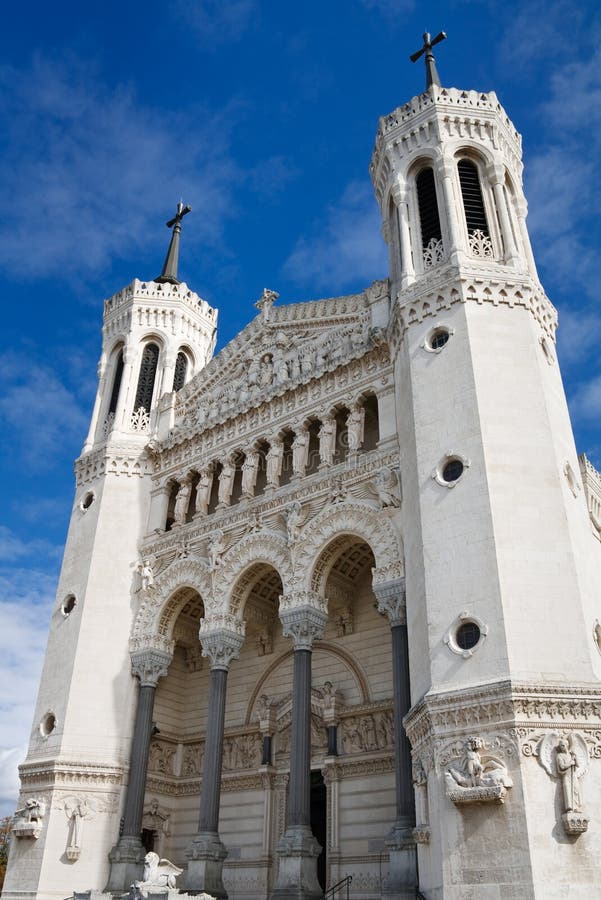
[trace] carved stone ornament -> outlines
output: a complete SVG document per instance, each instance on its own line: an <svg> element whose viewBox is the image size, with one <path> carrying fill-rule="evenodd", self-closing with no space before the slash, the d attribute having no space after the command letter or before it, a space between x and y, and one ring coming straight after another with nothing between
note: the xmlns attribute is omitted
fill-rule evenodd
<svg viewBox="0 0 601 900"><path fill-rule="evenodd" d="M539 762L551 777L561 782L562 816L562 824L567 835L578 835L588 830L589 818L583 814L580 781L588 771L589 754L585 738L580 732L573 732L568 736L553 731L544 735L540 741L537 752Z"/></svg>
<svg viewBox="0 0 601 900"><path fill-rule="evenodd" d="M41 832L46 811L46 800L32 797L26 800L24 806L16 811L11 830L16 838L32 838L37 839Z"/></svg>
<svg viewBox="0 0 601 900"><path fill-rule="evenodd" d="M460 767L450 766L444 774L447 787L447 797L457 805L479 802L490 802L503 803L506 796L507 790L513 786L513 782L503 761L499 758L483 751L484 743L480 738L472 737L465 742L465 750Z"/></svg>
<svg viewBox="0 0 601 900"><path fill-rule="evenodd" d="M321 637L328 621L327 604L324 598L312 591L306 591L280 597L280 617L283 627L283 635L293 639L295 650L311 650L314 641Z"/></svg>
<svg viewBox="0 0 601 900"><path fill-rule="evenodd" d="M67 859L72 862L76 861L80 857L83 841L84 822L93 818L96 811L96 806L93 800L84 795L70 795L64 799L64 810L69 824L67 846L65 852Z"/></svg>
<svg viewBox="0 0 601 900"><path fill-rule="evenodd" d="M390 581L376 583L376 569L372 570L373 577L372 588L376 597L378 612L388 617L391 627L398 625L406 624L405 578L397 578Z"/></svg>
<svg viewBox="0 0 601 900"><path fill-rule="evenodd" d="M176 878L184 871L166 859L160 859L157 853L151 851L146 854L144 861L143 880L134 882L130 896L137 898L145 898L152 894L164 894L167 890L176 888Z"/></svg>
<svg viewBox="0 0 601 900"><path fill-rule="evenodd" d="M385 466L379 471L374 479L373 484L382 508L397 507L401 506L401 493L399 479L397 471L393 468Z"/></svg>
<svg viewBox="0 0 601 900"><path fill-rule="evenodd" d="M156 687L158 680L162 677L166 676L172 657L168 654L154 649L147 649L131 652L131 658L132 674L139 678L141 686L149 686Z"/></svg>
<svg viewBox="0 0 601 900"><path fill-rule="evenodd" d="M209 657L211 664L211 669L223 669L227 671L232 660L238 658L245 636L245 627L244 622L236 620L232 615L216 615L202 619L199 633L203 656Z"/></svg>

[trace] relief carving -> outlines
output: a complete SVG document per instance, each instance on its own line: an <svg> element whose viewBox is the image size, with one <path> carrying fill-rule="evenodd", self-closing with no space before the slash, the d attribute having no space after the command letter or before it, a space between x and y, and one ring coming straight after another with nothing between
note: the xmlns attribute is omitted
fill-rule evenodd
<svg viewBox="0 0 601 900"><path fill-rule="evenodd" d="M447 789L447 795L451 801L458 805L475 802L504 802L507 790L514 785L503 760L485 751L485 743L481 738L473 737L466 740L460 767L452 766L445 771L445 778Z"/></svg>

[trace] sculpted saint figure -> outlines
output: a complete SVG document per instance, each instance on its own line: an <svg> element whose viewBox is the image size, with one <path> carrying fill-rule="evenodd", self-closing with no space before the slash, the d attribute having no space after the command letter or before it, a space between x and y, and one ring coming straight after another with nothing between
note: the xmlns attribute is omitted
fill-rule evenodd
<svg viewBox="0 0 601 900"><path fill-rule="evenodd" d="M336 432L336 423L334 417L328 416L323 419L319 432L319 446L320 462L322 466L327 466L332 465L334 459Z"/></svg>
<svg viewBox="0 0 601 900"><path fill-rule="evenodd" d="M309 436L305 430L299 428L296 433L292 444L293 464L293 474L297 476L304 475L308 448Z"/></svg>
<svg viewBox="0 0 601 900"><path fill-rule="evenodd" d="M283 443L279 438L275 438L271 441L269 450L266 457L266 476L267 484L275 486L279 484L283 455Z"/></svg>
<svg viewBox="0 0 601 900"><path fill-rule="evenodd" d="M579 780L577 774L577 769L579 764L575 753L571 751L567 741L563 738L557 743L556 762L557 768L562 784L563 801L566 812L581 812L581 801L579 784Z"/></svg>
<svg viewBox="0 0 601 900"><path fill-rule="evenodd" d="M154 556L143 558L138 564L137 569L140 576L140 581L141 589L145 591L154 586L154 577L153 566L156 561Z"/></svg>
<svg viewBox="0 0 601 900"><path fill-rule="evenodd" d="M259 386L264 387L271 385L273 378L273 362L270 354L265 354L261 361L259 376Z"/></svg>
<svg viewBox="0 0 601 900"><path fill-rule="evenodd" d="M363 442L364 434L365 408L360 406L356 406L351 409L347 421L349 450L355 452L359 450Z"/></svg>
<svg viewBox="0 0 601 900"><path fill-rule="evenodd" d="M209 553L210 565L213 570L220 565L222 555L225 550L225 540L223 531L217 530L213 535L209 542Z"/></svg>
<svg viewBox="0 0 601 900"><path fill-rule="evenodd" d="M197 485L195 514L202 516L207 515L212 484L212 472L208 469L203 469L200 473L200 478Z"/></svg>
<svg viewBox="0 0 601 900"><path fill-rule="evenodd" d="M259 453L255 450L249 450L246 455L245 460L242 466L242 492L243 496L252 497L254 493L257 475L259 460Z"/></svg>
<svg viewBox="0 0 601 900"><path fill-rule="evenodd" d="M177 495L174 510L174 521L178 524L184 524L185 522L189 502L192 488L189 480L185 480L181 482Z"/></svg>
<svg viewBox="0 0 601 900"><path fill-rule="evenodd" d="M288 536L288 546L291 546L295 541L300 530L300 521L302 517L301 506L300 501L296 500L289 505L286 510L286 524Z"/></svg>
<svg viewBox="0 0 601 900"><path fill-rule="evenodd" d="M218 501L220 505L229 505L231 496L235 472L235 466L231 458L228 458L224 461L222 470L219 477Z"/></svg>

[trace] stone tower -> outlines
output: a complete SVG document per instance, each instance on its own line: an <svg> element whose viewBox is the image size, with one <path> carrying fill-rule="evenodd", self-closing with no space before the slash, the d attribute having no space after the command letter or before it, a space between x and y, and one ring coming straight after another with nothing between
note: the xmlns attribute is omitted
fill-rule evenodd
<svg viewBox="0 0 601 900"><path fill-rule="evenodd" d="M592 897L601 881L599 830L587 833L587 798L599 797L601 771L586 761L599 753L599 683L601 659L594 637L599 605L598 553L591 540L591 524L555 349L556 312L539 283L525 221L527 207L522 188L521 140L495 94L442 88L435 77L426 91L380 120L370 170L390 253L391 313L389 336L393 362L403 491L403 524L412 709L404 719L412 747L417 809L418 864L421 889L429 899L502 896L558 898L569 881L570 896ZM561 774L562 748L570 761Z"/></svg>
<svg viewBox="0 0 601 900"><path fill-rule="evenodd" d="M152 464L149 436L157 415L160 396L169 405L171 392L190 380L212 358L218 313L176 277L178 232L174 233L162 276L150 282L136 280L104 302L102 353L98 369L99 382L89 434L76 465L76 490L27 758L20 770L24 794L32 790L44 806L44 828L37 841L15 839L11 851L11 868L4 886L4 897L64 895L65 866L78 861L85 883L97 884L106 874L106 835L119 833L120 784L128 765L133 724L130 718L136 684L132 677L128 646L132 598L141 581L135 570L139 541L148 521ZM152 673L139 671L140 680ZM87 853L80 859L84 840Z"/></svg>

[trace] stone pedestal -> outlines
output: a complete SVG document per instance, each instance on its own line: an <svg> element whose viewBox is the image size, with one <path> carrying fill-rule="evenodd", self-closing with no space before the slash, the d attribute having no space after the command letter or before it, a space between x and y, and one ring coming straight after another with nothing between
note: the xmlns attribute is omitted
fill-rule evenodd
<svg viewBox="0 0 601 900"><path fill-rule="evenodd" d="M117 845L109 852L110 867L109 880L104 891L112 893L126 892L131 884L142 877L144 863L145 851L139 838L132 836L122 836Z"/></svg>
<svg viewBox="0 0 601 900"><path fill-rule="evenodd" d="M385 842L389 852L389 873L382 890L382 898L389 900L415 900L417 886L416 847L412 828L402 829L395 826L388 835Z"/></svg>
<svg viewBox="0 0 601 900"><path fill-rule="evenodd" d="M199 891L198 885L202 885L202 891L207 893L220 900L226 900L228 895L223 883L223 863L229 852L221 841L217 832L204 832L196 835L192 844L186 854L189 861L185 881L185 888L190 891Z"/></svg>
<svg viewBox="0 0 601 900"><path fill-rule="evenodd" d="M320 900L324 895L317 879L317 867L316 862L321 852L321 846L312 834L310 827L299 825L289 827L278 843L276 851L279 861L277 885L271 896L271 900L284 900L284 898L294 898L294 900Z"/></svg>

